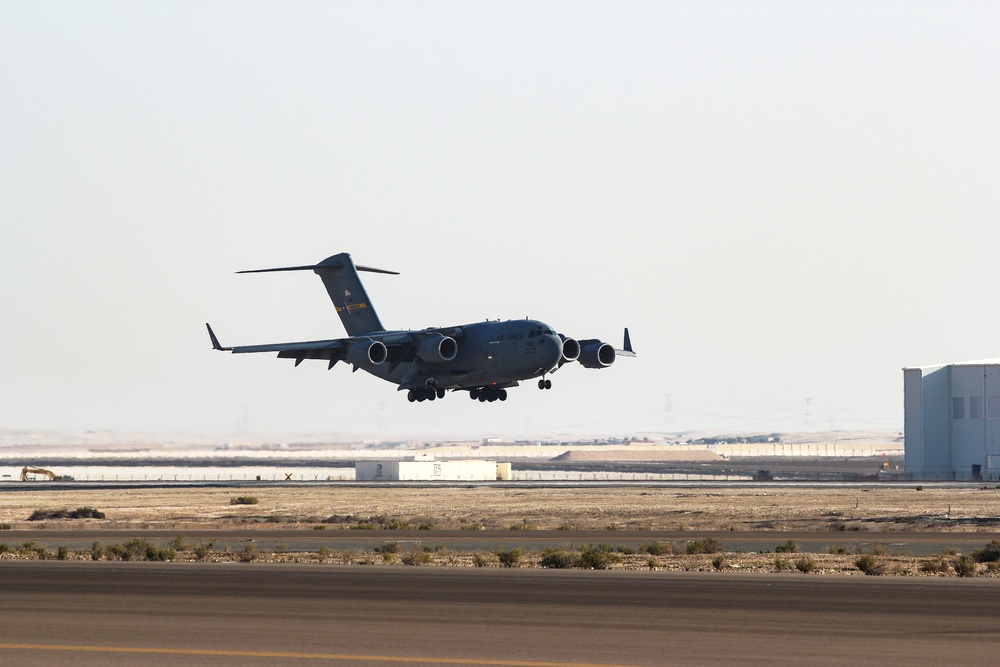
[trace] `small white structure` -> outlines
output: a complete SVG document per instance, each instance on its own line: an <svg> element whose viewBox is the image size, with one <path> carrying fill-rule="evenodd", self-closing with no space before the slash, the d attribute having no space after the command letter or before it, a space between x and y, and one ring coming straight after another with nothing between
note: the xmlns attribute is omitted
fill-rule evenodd
<svg viewBox="0 0 1000 667"><path fill-rule="evenodd" d="M1000 358L935 366L904 368L904 412L905 474L912 479L938 479L980 481L985 479L994 480L1000 478Z"/></svg>
<svg viewBox="0 0 1000 667"><path fill-rule="evenodd" d="M428 457L421 457L416 461L412 457L399 461L356 461L355 466L355 476L358 481L494 481L500 479L510 479L510 463L499 464L494 461L482 460L436 461Z"/></svg>

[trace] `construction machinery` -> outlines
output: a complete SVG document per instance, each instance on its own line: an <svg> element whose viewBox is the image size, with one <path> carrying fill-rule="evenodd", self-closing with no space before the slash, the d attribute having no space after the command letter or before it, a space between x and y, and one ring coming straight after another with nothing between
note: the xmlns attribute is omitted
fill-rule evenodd
<svg viewBox="0 0 1000 667"><path fill-rule="evenodd" d="M57 477L54 472L46 469L28 466L24 466L21 471L20 478L21 481L28 481L28 474L46 475L51 481L55 481Z"/></svg>

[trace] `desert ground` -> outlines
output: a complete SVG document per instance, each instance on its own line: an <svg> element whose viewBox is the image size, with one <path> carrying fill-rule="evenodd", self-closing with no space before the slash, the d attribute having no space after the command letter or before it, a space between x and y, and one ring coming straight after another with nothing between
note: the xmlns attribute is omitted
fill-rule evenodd
<svg viewBox="0 0 1000 667"><path fill-rule="evenodd" d="M52 556L36 550L16 548L19 534L25 531L109 531L139 539L148 531L176 531L178 538L191 531L213 531L322 529L321 535L362 534L356 529L425 529L423 544L433 544L436 532L464 530L503 531L539 531L564 537L567 545L580 542L574 534L590 530L588 542L605 544L615 555L599 565L610 567L755 571L793 570L860 574L856 561L865 550L851 545L808 555L800 551L747 553L725 548L725 536L706 553L690 548L704 534L758 535L779 545L786 541L783 533L866 535L867 551L878 558L882 574L956 574L960 554L952 549L929 558L894 552L878 545L911 533L974 533L972 542L982 546L998 538L1000 489L993 485L943 486L911 484L811 487L765 484L703 487L626 486L578 488L475 486L460 487L300 486L269 486L233 488L153 488L54 490L39 488L0 491L0 542L12 542L0 558ZM311 553L286 549L252 554L255 560L327 561L388 564L406 562L406 553L377 548L342 554L328 547ZM418 558L410 557L410 564L465 565L501 565L496 548L486 553L460 553L439 547ZM684 532L656 549L614 548L622 535L640 533ZM93 507L105 515L102 519L43 518L54 511ZM517 560L517 566L540 566L544 554L526 549ZM229 547L211 552L209 559L239 559L240 553ZM993 563L980 562L971 572L980 576L999 575ZM196 558L190 548L181 548L175 558ZM91 559L92 553L65 553L61 556ZM593 531L600 531L601 539L593 540Z"/></svg>

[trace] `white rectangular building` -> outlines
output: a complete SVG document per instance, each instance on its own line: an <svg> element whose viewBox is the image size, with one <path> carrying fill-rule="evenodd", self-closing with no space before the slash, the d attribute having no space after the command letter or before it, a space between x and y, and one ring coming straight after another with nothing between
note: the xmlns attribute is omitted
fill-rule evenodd
<svg viewBox="0 0 1000 667"><path fill-rule="evenodd" d="M935 366L904 368L904 415L905 473L910 479L979 481L1000 479L1000 358Z"/></svg>
<svg viewBox="0 0 1000 667"><path fill-rule="evenodd" d="M404 460L402 461L356 461L355 466L356 479L360 481L494 481L503 477L505 465L506 479L510 478L510 464L498 464L494 461L480 460L441 461L427 460Z"/></svg>

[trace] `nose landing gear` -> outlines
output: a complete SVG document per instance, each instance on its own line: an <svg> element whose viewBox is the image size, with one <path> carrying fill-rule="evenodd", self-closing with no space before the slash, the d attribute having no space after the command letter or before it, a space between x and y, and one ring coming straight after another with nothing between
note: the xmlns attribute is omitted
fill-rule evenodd
<svg viewBox="0 0 1000 667"><path fill-rule="evenodd" d="M538 386L540 390L546 390L551 389L552 385L551 380L543 378L538 381Z"/></svg>

